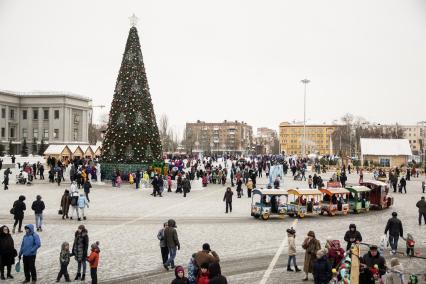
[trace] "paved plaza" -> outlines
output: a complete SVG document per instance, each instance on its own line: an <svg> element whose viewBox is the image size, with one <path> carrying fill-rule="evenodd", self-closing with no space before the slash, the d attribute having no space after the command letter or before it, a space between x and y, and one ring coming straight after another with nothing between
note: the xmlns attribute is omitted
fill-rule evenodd
<svg viewBox="0 0 426 284"><path fill-rule="evenodd" d="M70 185L65 183L59 186L37 181L32 186L12 185L8 191L1 190L0 207L0 224L13 225L13 216L8 213L14 201L22 194L26 196L27 209L24 224L35 222L30 206L36 195L41 194L46 205L44 231L40 233L42 245L37 256L37 266L40 283L53 283L60 268L58 259L62 241L72 242L74 233L79 224L85 224L89 232L90 244L99 240L101 249L98 276L101 283L170 283L174 276L173 272L166 272L162 266L159 245L156 235L164 222L171 218L176 220L181 249L177 254L176 263L186 266L192 254L201 249L201 245L206 242L219 254L223 273L230 283L302 283L303 273L286 273L287 249L286 229L295 225L299 267L303 267L303 251L301 247L302 241L309 230L314 230L323 247L327 238L338 239L343 243L343 237L350 223L355 223L362 234L365 243L378 243L383 234L386 222L393 211L397 211L404 225L404 234L413 233L417 249L426 256L426 226L418 226L416 203L421 197L421 177L408 182L407 195L394 194L395 202L393 208L380 211L371 211L365 214L330 217L325 216L307 217L301 220L288 217L283 219L257 220L250 216L250 199L245 195L240 200L234 195L233 210L232 214L225 214L225 205L222 201L225 188L218 185L210 185L204 190L195 184L187 198L175 193L165 193L163 198L150 196L151 190L136 190L128 184L118 188L112 188L109 184L93 186L90 196L91 202L88 211L88 220L81 222L74 220L63 220L57 213L63 191ZM418 259L410 259L400 256L408 272L424 272L426 260ZM307 187L307 181L293 181L290 175L284 179L284 188L299 187ZM71 277L75 276L77 266L75 261L71 260L69 270ZM24 277L22 272L15 275L15 281L5 281L5 283L17 283L22 281ZM22 234L14 234L16 248L20 245ZM355 174L351 174L348 183L354 183L359 177ZM406 248L402 239L399 244L401 253ZM265 184L267 179L260 179L257 184ZM282 244L284 244L282 254L277 254ZM324 175L324 181L332 173ZM372 177L367 173L365 179ZM385 258L390 259L388 251Z"/></svg>

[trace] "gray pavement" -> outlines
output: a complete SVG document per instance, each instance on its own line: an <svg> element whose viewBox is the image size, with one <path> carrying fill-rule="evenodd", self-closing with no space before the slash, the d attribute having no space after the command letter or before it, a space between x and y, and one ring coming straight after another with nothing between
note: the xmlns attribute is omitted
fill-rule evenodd
<svg viewBox="0 0 426 284"><path fill-rule="evenodd" d="M59 269L58 258L61 242L66 241L72 242L74 232L80 223L84 223L89 231L90 242L100 241L101 254L98 276L101 283L170 283L174 276L172 272L165 272L161 265L161 256L156 235L163 222L170 218L176 219L181 248L177 255L176 263L186 266L192 253L198 251L205 241L220 255L223 273L231 283L260 283L275 254L286 236L285 230L293 224L294 218L272 219L267 221L257 220L250 216L250 200L246 195L240 199L234 198L232 214L225 214L223 199L224 187L217 185L210 185L205 189L194 190L185 198L175 193L165 193L163 198L150 196L150 190L138 191L127 185L119 189L105 185L101 186L95 185L90 196L91 202L87 221L82 222L61 219L57 212L59 208L60 198L67 185L59 186L45 182L27 186L12 185L9 191L0 191L0 224L12 225L13 221L9 211L13 201L23 193L27 198L26 202L29 209L36 195L41 194L47 206L45 213L45 229L41 234L42 246L37 257L37 265L40 283L53 283ZM421 195L421 181L425 176L408 182L408 195L394 194L395 202L393 208L380 211L371 211L365 214L329 217L325 216L307 217L299 221L296 226L297 236L298 262L302 267L303 253L301 246L304 237L309 230L314 230L323 246L327 238L338 239L343 243L343 236L350 223L356 223L366 243L378 243L383 233L386 222L392 211L397 211L404 224L404 231L414 234L417 249L426 256L426 226L418 226L415 204ZM287 273L285 269L287 258L285 246L283 251L265 283L299 283L304 276L300 273ZM419 272L426 267L425 260L401 258L408 272ZM289 176L284 180L285 188L297 186L301 188L307 186L307 182L293 181ZM32 210L27 210L24 223L34 222ZM76 270L76 262L72 260L69 267L70 274L74 277ZM18 273L15 281L6 281L6 283L16 283L23 280L23 273ZM19 245L23 235L14 235L15 243ZM349 175L349 182L356 182L357 175ZM404 243L400 241L400 251L404 250ZM390 259L388 252L385 258ZM267 183L263 180L258 183Z"/></svg>

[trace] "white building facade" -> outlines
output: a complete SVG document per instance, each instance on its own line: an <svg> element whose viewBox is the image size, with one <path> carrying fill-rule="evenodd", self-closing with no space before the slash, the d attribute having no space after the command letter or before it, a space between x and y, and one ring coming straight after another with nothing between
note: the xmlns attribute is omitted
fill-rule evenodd
<svg viewBox="0 0 426 284"><path fill-rule="evenodd" d="M19 153L23 141L26 140L29 147L35 140L39 145L42 139L45 144L88 143L88 129L91 122L92 110L92 103L91 99L69 93L55 92L39 92L23 93L7 91L0 91L0 143L4 145L7 151L10 141L16 145L15 152Z"/></svg>

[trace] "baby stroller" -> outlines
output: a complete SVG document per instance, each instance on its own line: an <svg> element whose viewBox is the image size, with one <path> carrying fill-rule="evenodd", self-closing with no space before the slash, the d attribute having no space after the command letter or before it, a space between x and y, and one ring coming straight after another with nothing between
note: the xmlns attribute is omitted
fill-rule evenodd
<svg viewBox="0 0 426 284"><path fill-rule="evenodd" d="M294 176L294 180L296 181L297 180L298 181L302 181L302 175L300 170L298 170Z"/></svg>
<svg viewBox="0 0 426 284"><path fill-rule="evenodd" d="M28 178L28 174L22 171L17 175L16 176L16 184L19 184L28 185L28 186L32 184L30 180Z"/></svg>

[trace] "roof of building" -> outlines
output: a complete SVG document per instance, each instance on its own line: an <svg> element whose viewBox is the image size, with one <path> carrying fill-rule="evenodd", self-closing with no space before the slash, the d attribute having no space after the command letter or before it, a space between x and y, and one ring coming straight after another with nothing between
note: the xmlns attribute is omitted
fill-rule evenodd
<svg viewBox="0 0 426 284"><path fill-rule="evenodd" d="M38 91L24 92L5 90L0 90L0 94L1 93L8 95L23 97L44 97L59 96L73 98L88 101L92 101L92 99L91 98L82 96L74 93L62 91Z"/></svg>
<svg viewBox="0 0 426 284"><path fill-rule="evenodd" d="M401 156L399 155L407 156L411 156L412 153L408 139L382 139L360 138L361 152L362 155L372 155L395 156Z"/></svg>
<svg viewBox="0 0 426 284"><path fill-rule="evenodd" d="M44 155L54 155L61 154L66 147L68 146L66 145L64 145L52 144L48 146L44 153Z"/></svg>
<svg viewBox="0 0 426 284"><path fill-rule="evenodd" d="M79 147L79 145L67 145L69 149L70 149L73 154L74 154Z"/></svg>

